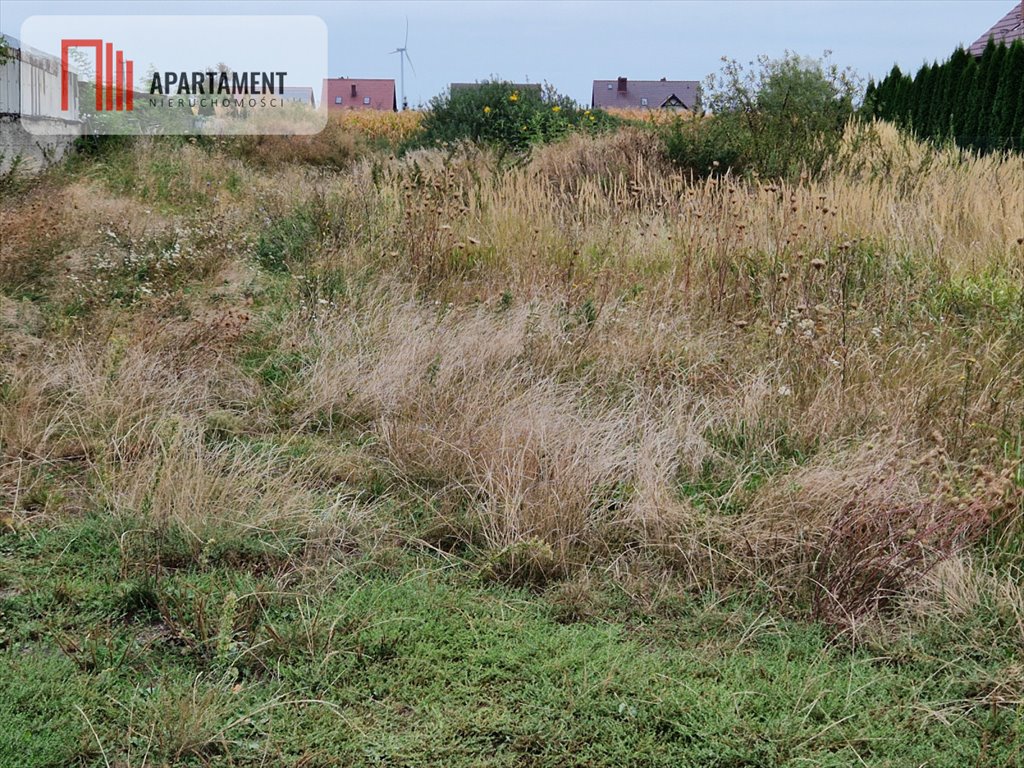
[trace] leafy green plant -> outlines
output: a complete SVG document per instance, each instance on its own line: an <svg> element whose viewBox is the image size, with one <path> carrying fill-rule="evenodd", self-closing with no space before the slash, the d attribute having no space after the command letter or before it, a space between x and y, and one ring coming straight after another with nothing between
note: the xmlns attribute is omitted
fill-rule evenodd
<svg viewBox="0 0 1024 768"><path fill-rule="evenodd" d="M618 122L603 111L583 108L567 97L560 95L552 88L529 87L521 88L510 82L493 80L453 90L435 97L430 103L430 110L422 122L423 133L417 141L427 145L465 140L495 145L504 151L523 152L532 145L555 141L576 130L600 131Z"/></svg>
<svg viewBox="0 0 1024 768"><path fill-rule="evenodd" d="M695 118L681 117L662 128L667 155L677 165L700 176L727 171L755 173L764 177L792 178L804 172L817 173L838 148L846 124L853 115L860 82L850 69L841 70L828 60L828 53L818 60L788 52L781 58L758 57L755 68L747 69L735 60L724 58L721 71L709 76L703 85L704 103L710 114Z"/></svg>
<svg viewBox="0 0 1024 768"><path fill-rule="evenodd" d="M10 162L7 169L0 171L0 192L7 193L12 193L16 192L23 186L26 176L24 172L25 158L22 154L15 154L10 158ZM5 153L0 152L0 167L2 167L6 158Z"/></svg>

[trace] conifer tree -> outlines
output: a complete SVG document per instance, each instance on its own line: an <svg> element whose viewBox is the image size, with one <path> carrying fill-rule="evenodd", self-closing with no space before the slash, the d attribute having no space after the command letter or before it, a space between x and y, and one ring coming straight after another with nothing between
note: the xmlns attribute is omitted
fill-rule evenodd
<svg viewBox="0 0 1024 768"><path fill-rule="evenodd" d="M897 82L897 94L896 101L901 124L908 127L913 110L914 98L915 91L914 87L913 80L909 75L902 75Z"/></svg>
<svg viewBox="0 0 1024 768"><path fill-rule="evenodd" d="M902 72L897 66L894 66L892 73L893 79L890 97L890 108L893 119L899 123L903 123L906 119L911 90L908 86L908 81L912 82L909 77Z"/></svg>
<svg viewBox="0 0 1024 768"><path fill-rule="evenodd" d="M870 80L866 89L863 105L864 114L869 118L878 118L882 117L883 103L886 97L886 90L888 79L888 75L877 82Z"/></svg>
<svg viewBox="0 0 1024 768"><path fill-rule="evenodd" d="M1024 152L1024 78L1018 84L1018 91L1015 112L1015 116L1011 131L1011 135L1015 142L1015 148L1020 151Z"/></svg>
<svg viewBox="0 0 1024 768"><path fill-rule="evenodd" d="M990 38L981 56L978 60L978 66L970 98L969 113L965 126L967 145L980 150L983 145L983 133L986 123L984 118L985 90L996 49L994 41Z"/></svg>
<svg viewBox="0 0 1024 768"><path fill-rule="evenodd" d="M946 108L946 91L949 75L949 69L948 64L937 65L933 66L932 83L932 90L927 117L927 122L923 127L924 135L932 138L939 139L948 131L948 112Z"/></svg>
<svg viewBox="0 0 1024 768"><path fill-rule="evenodd" d="M993 101L991 129L993 149L1011 149L1015 144L1013 130L1020 84L1024 79L1024 43L1017 40L1006 51Z"/></svg>
<svg viewBox="0 0 1024 768"><path fill-rule="evenodd" d="M903 95L901 90L903 75L898 65L894 65L892 69L883 82L882 91L878 98L879 108L879 116L887 120L898 121L901 117L901 108L900 99Z"/></svg>
<svg viewBox="0 0 1024 768"><path fill-rule="evenodd" d="M979 148L987 151L993 147L997 131L994 125L995 98L1001 78L1007 50L1005 45L999 45L994 48L979 95L977 141Z"/></svg>
<svg viewBox="0 0 1024 768"><path fill-rule="evenodd" d="M862 108L862 114L869 118L877 117L877 106L878 90L873 80L870 79L866 87L864 97Z"/></svg>
<svg viewBox="0 0 1024 768"><path fill-rule="evenodd" d="M927 64L922 67L914 81L914 109L910 121L911 126L918 136L925 136L926 134L931 105L933 78L933 67Z"/></svg>
<svg viewBox="0 0 1024 768"><path fill-rule="evenodd" d="M933 115L933 133L941 137L956 136L955 124L956 104L960 83L960 76L971 60L970 56L962 47L958 47L943 66L943 84L940 107L937 115Z"/></svg>
<svg viewBox="0 0 1024 768"><path fill-rule="evenodd" d="M971 143L969 134L971 121L972 96L976 87L978 65L974 57L970 57L960 75L957 90L952 105L954 129L957 142L960 146L967 147Z"/></svg>

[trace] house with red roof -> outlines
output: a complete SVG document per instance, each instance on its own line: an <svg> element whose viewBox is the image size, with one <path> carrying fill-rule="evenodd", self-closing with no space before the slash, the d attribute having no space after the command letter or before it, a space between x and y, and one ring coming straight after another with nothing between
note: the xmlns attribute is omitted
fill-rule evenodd
<svg viewBox="0 0 1024 768"><path fill-rule="evenodd" d="M321 103L330 111L339 110L364 110L397 111L395 79L373 79L340 77L324 79L323 83Z"/></svg>

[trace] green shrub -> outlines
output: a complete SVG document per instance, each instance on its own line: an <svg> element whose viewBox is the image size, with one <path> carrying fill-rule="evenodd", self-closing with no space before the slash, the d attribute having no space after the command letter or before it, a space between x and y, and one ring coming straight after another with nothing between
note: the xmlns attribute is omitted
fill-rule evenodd
<svg viewBox="0 0 1024 768"><path fill-rule="evenodd" d="M551 88L517 88L513 83L495 80L444 93L431 100L430 109L423 121L423 131L417 142L428 145L465 140L494 145L504 151L523 152L532 145L557 140L576 130L595 132L607 129L618 122L605 112L583 108L567 97L559 95Z"/></svg>
<svg viewBox="0 0 1024 768"><path fill-rule="evenodd" d="M827 58L811 59L788 52L781 59L759 57L756 68L748 70L734 60L726 59L721 71L708 77L703 88L704 102L712 114L679 118L663 127L662 133L667 155L676 165L697 175L704 175L729 170L769 177L792 177L804 172L817 173L838 147L845 125L854 113L854 103L859 87L855 75L828 62Z"/></svg>
<svg viewBox="0 0 1024 768"><path fill-rule="evenodd" d="M255 258L260 267L269 272L276 273L285 273L290 271L289 265L306 260L311 249L320 237L320 218L311 206L305 205L297 208L290 214L275 221L261 234L255 250Z"/></svg>
<svg viewBox="0 0 1024 768"><path fill-rule="evenodd" d="M661 129L666 155L676 166L698 177L729 169L739 173L745 171L749 160L748 143L734 120L707 115L698 115L692 118L678 117Z"/></svg>

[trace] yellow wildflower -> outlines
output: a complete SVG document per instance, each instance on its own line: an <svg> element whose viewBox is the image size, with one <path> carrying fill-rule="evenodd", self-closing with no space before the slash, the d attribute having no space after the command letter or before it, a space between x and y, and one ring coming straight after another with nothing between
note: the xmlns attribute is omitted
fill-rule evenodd
<svg viewBox="0 0 1024 768"><path fill-rule="evenodd" d="M552 107L552 111L556 113L559 112L560 112L561 109L559 105L556 105Z"/></svg>
<svg viewBox="0 0 1024 768"><path fill-rule="evenodd" d="M485 106L483 109L483 111L485 114L489 114L491 112L491 108L489 106Z"/></svg>
<svg viewBox="0 0 1024 768"><path fill-rule="evenodd" d="M515 91L510 95L509 100L510 102L514 102L518 101L519 96L517 91Z"/></svg>

